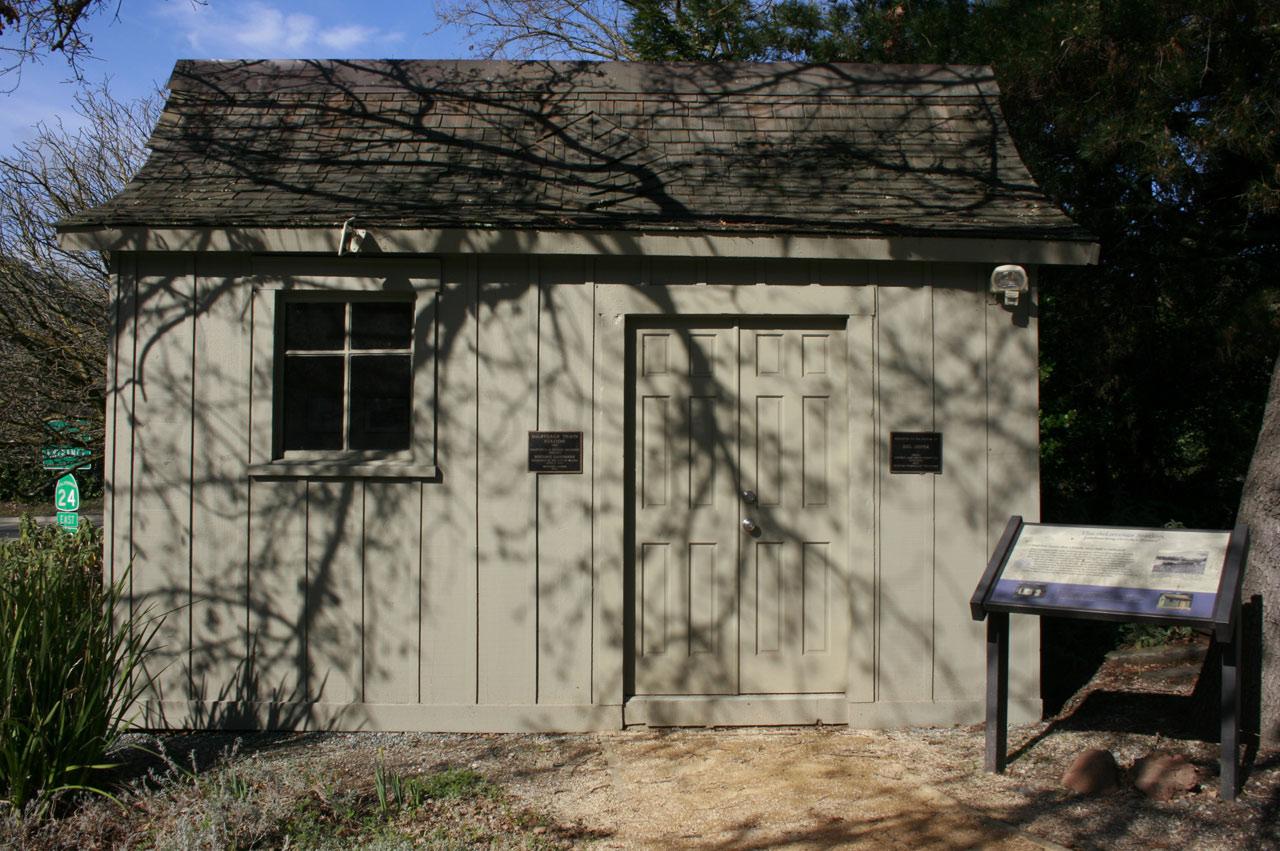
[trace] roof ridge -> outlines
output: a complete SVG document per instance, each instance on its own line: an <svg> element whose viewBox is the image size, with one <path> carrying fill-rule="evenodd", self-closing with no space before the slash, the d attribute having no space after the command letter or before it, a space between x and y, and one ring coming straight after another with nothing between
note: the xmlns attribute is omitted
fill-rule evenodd
<svg viewBox="0 0 1280 851"><path fill-rule="evenodd" d="M791 96L802 93L857 96L880 92L896 92L906 95L932 94L939 97L999 95L993 71L986 65L876 65L860 63L737 62L713 63L664 63L530 60L240 60L179 60L167 85L173 91L215 91L224 95L268 90L300 93L320 90L397 91L412 88L529 92L565 89L702 96Z"/></svg>

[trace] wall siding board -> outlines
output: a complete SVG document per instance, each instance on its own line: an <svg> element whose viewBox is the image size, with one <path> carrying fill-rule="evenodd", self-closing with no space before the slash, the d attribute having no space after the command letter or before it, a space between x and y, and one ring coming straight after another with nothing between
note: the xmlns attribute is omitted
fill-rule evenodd
<svg viewBox="0 0 1280 851"><path fill-rule="evenodd" d="M631 632L631 600L626 590L626 544L625 491L628 485L627 459L622 449L626 444L626 367L626 309L608 295L624 288L596 283L594 290L594 339L592 376L594 407L592 418L593 444L592 473L593 505L593 541L595 588L593 646L592 704L623 704L631 663L626 635ZM594 260L595 280L601 281L601 259Z"/></svg>
<svg viewBox="0 0 1280 851"><path fill-rule="evenodd" d="M191 583L190 521L191 515L193 314L194 288L191 257L155 255L140 257L137 284L137 350L135 363L133 485L133 605L165 616L147 663L154 696L161 700L190 699Z"/></svg>
<svg viewBox="0 0 1280 851"><path fill-rule="evenodd" d="M113 482L115 478L114 471L117 397L116 384L117 348L120 336L119 321L121 265L121 256L109 256L109 271L112 281L108 296L107 315L106 369L104 395L103 474L103 561L104 579L108 582L114 582L115 576L114 567Z"/></svg>
<svg viewBox="0 0 1280 851"><path fill-rule="evenodd" d="M280 704L306 701L307 529L307 485L305 480L251 481L249 604L250 655L246 678L255 700L267 703Z"/></svg>
<svg viewBox="0 0 1280 851"><path fill-rule="evenodd" d="M276 366L275 350L276 292L254 287L251 296L251 332L252 362L251 366L249 454L251 463L260 464L269 462L273 456L274 403L273 394Z"/></svg>
<svg viewBox="0 0 1280 851"><path fill-rule="evenodd" d="M875 533L877 482L877 444L874 396L874 353L876 325L874 316L854 316L849 318L847 329L849 389L848 410L849 427L850 515L849 553L849 673L847 695L850 702L869 702L875 699L875 674L876 552Z"/></svg>
<svg viewBox="0 0 1280 851"><path fill-rule="evenodd" d="M132 429L128 416L131 412L129 392L132 387L133 341L133 289L135 254L112 255L113 279L108 347L109 357L106 390L104 449L104 563L107 575L114 584L123 575L128 559L128 531L130 515L128 470L131 466L130 444Z"/></svg>
<svg viewBox="0 0 1280 851"><path fill-rule="evenodd" d="M537 476L538 628L538 702L549 704L580 704L591 702L591 655L593 587L591 526L592 476L590 447L592 406L591 347L593 332L593 288L584 284L586 270L583 258L558 258L542 261L538 345L538 429L583 431L583 473Z"/></svg>
<svg viewBox="0 0 1280 851"><path fill-rule="evenodd" d="M933 694L935 700L982 700L985 681L984 656L975 649L984 646L985 625L971 619L967 603L988 560L986 509L987 474L986 397L987 377L986 350L986 270L959 266L939 266L935 268L933 296L934 354L934 401L937 430L944 434L944 472L936 478L934 671Z"/></svg>
<svg viewBox="0 0 1280 851"><path fill-rule="evenodd" d="M1018 307L1010 309L992 299L986 305L987 366L989 375L987 409L988 492L987 553L993 549L1010 516L1020 514L1025 522L1039 522L1038 365L1038 332L1037 299L1033 274L1031 294L1024 294ZM1039 617L1014 615L1011 619L1010 701L1039 701Z"/></svg>
<svg viewBox="0 0 1280 851"><path fill-rule="evenodd" d="M437 313L437 440L440 481L423 484L421 510L421 581L419 595L421 626L420 700L425 704L474 704L477 694L477 405L477 300L474 258L449 257L442 264L442 284Z"/></svg>
<svg viewBox="0 0 1280 851"><path fill-rule="evenodd" d="M329 703L361 702L362 693L363 534L364 510L364 485L360 480L314 481L307 482L306 557L306 643L308 696L313 700Z"/></svg>
<svg viewBox="0 0 1280 851"><path fill-rule="evenodd" d="M250 289L242 280L245 263L237 257L201 258L197 262L193 444L192 579L192 687L195 700L222 701L241 699L245 692L243 661L248 653L245 612L248 579L247 548L230 544L248 531L248 481L243 472L249 456Z"/></svg>
<svg viewBox="0 0 1280 851"><path fill-rule="evenodd" d="M430 486L415 482L370 482L365 483L363 536L363 701L376 704L415 703L419 700L420 632L420 603L422 489Z"/></svg>
<svg viewBox="0 0 1280 851"><path fill-rule="evenodd" d="M876 270L878 289L878 396L880 403L880 565L879 569L877 699L884 702L915 702L932 700L934 500L935 477L930 474L890 475L887 450L891 431L933 430L932 302L927 265L903 264Z"/></svg>
<svg viewBox="0 0 1280 851"><path fill-rule="evenodd" d="M478 701L485 704L532 704L536 702L537 662L536 477L527 472L527 431L537 427L538 288L535 270L527 257L480 257L479 270L478 456L479 466L478 539Z"/></svg>

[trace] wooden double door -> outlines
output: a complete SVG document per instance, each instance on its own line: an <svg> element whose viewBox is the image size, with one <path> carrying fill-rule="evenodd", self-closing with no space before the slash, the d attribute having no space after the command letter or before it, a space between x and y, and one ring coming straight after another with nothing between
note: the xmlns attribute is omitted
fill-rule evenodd
<svg viewBox="0 0 1280 851"><path fill-rule="evenodd" d="M632 569L634 692L639 695L802 694L843 692L846 688L849 633L847 351L843 323L820 321L739 321L634 328L630 364L633 435Z"/></svg>

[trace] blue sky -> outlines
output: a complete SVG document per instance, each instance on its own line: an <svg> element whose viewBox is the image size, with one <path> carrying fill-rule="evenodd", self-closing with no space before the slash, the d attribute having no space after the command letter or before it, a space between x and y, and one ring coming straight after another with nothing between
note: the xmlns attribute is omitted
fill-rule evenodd
<svg viewBox="0 0 1280 851"><path fill-rule="evenodd" d="M123 0L114 19L111 4L89 23L95 57L82 63L83 74L90 83L109 77L116 97L137 97L164 85L177 58L463 58L470 56L465 32L440 26L434 15L434 3L406 3L386 0L286 2L271 0ZM58 118L75 123L72 111L75 86L67 81L71 74L62 59L56 56L24 69L16 90L0 96L0 152L7 154L14 144L29 136L34 123ZM14 84L12 80L0 80L6 89Z"/></svg>

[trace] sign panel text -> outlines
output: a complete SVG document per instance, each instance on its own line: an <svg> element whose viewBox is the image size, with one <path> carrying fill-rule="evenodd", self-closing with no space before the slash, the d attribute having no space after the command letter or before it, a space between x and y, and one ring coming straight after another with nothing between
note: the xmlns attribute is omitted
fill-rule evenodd
<svg viewBox="0 0 1280 851"><path fill-rule="evenodd" d="M1025 524L987 601L1046 609L1077 609L1202 620L1212 618L1228 544L1229 532L1170 529L1131 529L1104 527L1055 526Z"/></svg>

